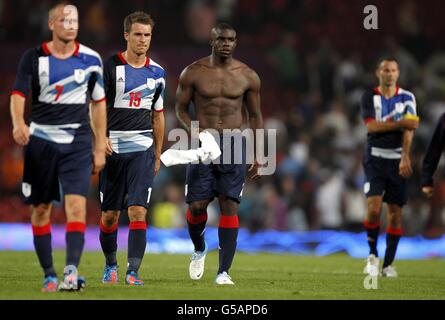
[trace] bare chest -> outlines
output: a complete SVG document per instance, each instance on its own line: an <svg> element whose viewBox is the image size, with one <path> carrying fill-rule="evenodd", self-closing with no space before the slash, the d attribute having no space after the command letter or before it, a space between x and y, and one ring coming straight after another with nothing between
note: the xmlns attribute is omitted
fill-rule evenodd
<svg viewBox="0 0 445 320"><path fill-rule="evenodd" d="M195 89L198 94L206 98L224 98L235 99L243 96L248 88L248 81L244 75L240 72L221 70L208 70L197 77L195 84Z"/></svg>

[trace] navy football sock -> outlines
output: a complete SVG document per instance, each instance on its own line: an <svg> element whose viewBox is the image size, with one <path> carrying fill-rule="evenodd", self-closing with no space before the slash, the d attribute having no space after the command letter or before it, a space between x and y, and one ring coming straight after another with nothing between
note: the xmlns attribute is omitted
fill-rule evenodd
<svg viewBox="0 0 445 320"><path fill-rule="evenodd" d="M146 244L146 230L147 226L146 222L142 221L134 221L130 223L129 230L130 228L128 239L128 261L127 274L133 271L138 272L145 252Z"/></svg>
<svg viewBox="0 0 445 320"><path fill-rule="evenodd" d="M235 254L237 243L237 238L238 234L239 226L238 216L227 216L221 215L220 220L218 231L219 241L219 265L218 274L224 272L224 271L228 273L232 263Z"/></svg>
<svg viewBox="0 0 445 320"><path fill-rule="evenodd" d="M51 276L56 277L57 275L53 266L52 250L51 237L51 229L50 224L40 227L38 226L32 226L34 247L39 260L41 266L44 272L45 277Z"/></svg>
<svg viewBox="0 0 445 320"><path fill-rule="evenodd" d="M372 224L367 221L366 220L364 224L367 232L367 237L370 250L370 254L374 254L377 258L378 256L377 248L377 244L380 228L380 223L378 223Z"/></svg>
<svg viewBox="0 0 445 320"><path fill-rule="evenodd" d="M108 228L103 223L101 218L100 223L100 241L102 249L106 259L106 265L110 266L117 265L117 260L116 256L117 250L118 223L116 223L112 226Z"/></svg>
<svg viewBox="0 0 445 320"><path fill-rule="evenodd" d="M79 222L71 222L67 224L66 231L66 246L67 244L66 253L66 265L73 265L77 267L79 265L84 245L84 236L86 227L85 223Z"/></svg>
<svg viewBox="0 0 445 320"><path fill-rule="evenodd" d="M188 231L195 248L195 251L201 251L201 252L205 250L205 238L204 236L207 219L207 212L203 212L197 216L192 216L190 210L187 210L186 217L188 227Z"/></svg>
<svg viewBox="0 0 445 320"><path fill-rule="evenodd" d="M396 253L397 248L400 238L402 234L402 230L400 229L395 229L389 228L387 229L386 242L387 245L386 249L384 261L383 266L383 268L385 268L393 263Z"/></svg>

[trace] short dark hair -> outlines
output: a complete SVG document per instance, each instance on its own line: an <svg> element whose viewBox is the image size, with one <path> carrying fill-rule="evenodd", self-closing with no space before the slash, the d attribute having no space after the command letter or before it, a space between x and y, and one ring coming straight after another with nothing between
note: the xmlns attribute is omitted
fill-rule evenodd
<svg viewBox="0 0 445 320"><path fill-rule="evenodd" d="M386 57L381 57L378 61L376 67L376 69L379 69L381 64L383 64L381 63L385 61L392 62L396 62L399 66L399 62L396 57L390 56L384 56Z"/></svg>
<svg viewBox="0 0 445 320"><path fill-rule="evenodd" d="M216 30L222 31L223 30L231 30L236 32L234 28L229 24L224 22L218 24L213 28Z"/></svg>
<svg viewBox="0 0 445 320"><path fill-rule="evenodd" d="M124 32L125 32L129 33L131 29L132 24L137 23L138 23L146 25L150 25L153 29L155 24L155 23L152 17L148 14L142 11L137 11L132 13L125 17L124 22Z"/></svg>

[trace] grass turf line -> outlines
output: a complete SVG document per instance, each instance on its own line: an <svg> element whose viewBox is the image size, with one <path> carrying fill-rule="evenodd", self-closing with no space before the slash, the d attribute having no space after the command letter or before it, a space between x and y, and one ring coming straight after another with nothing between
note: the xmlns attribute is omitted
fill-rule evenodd
<svg viewBox="0 0 445 320"><path fill-rule="evenodd" d="M405 261L397 260L395 264L400 275L397 279L378 278L378 290L365 290L363 284L366 275L362 273L366 260L349 258L345 253L323 257L286 255L237 253L230 274L237 285L220 287L213 283L216 274L218 262L217 251L210 252L206 259L206 266L203 278L199 281L190 280L188 274L189 256L183 255L155 254L145 254L139 274L145 282L145 286L131 287L124 284L126 257L126 252L118 252L119 270L119 285L102 285L101 280L104 264L102 252L84 252L78 273L86 277L87 285L85 292L40 293L43 277L35 252L0 251L0 299L64 300L77 299L104 299L185 300L216 299L232 300L243 299L251 300L266 299L294 300L301 299L438 299L445 300L445 260L439 259ZM54 251L55 266L60 279L63 269L65 253L61 251Z"/></svg>

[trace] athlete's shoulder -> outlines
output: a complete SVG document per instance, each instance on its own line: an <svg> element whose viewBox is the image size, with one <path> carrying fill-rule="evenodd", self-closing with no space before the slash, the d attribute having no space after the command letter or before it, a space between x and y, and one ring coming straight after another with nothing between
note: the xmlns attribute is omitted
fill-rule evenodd
<svg viewBox="0 0 445 320"><path fill-rule="evenodd" d="M79 56L81 56L93 62L94 61L97 63L101 64L102 59L101 58L100 54L94 50L84 45L79 43L78 46L79 46L78 51Z"/></svg>
<svg viewBox="0 0 445 320"><path fill-rule="evenodd" d="M406 90L402 88L398 88L398 95L400 95L409 100L415 100L415 94L410 91Z"/></svg>
<svg viewBox="0 0 445 320"><path fill-rule="evenodd" d="M152 59L150 58L148 67L154 72L155 72L155 75L157 75L161 77L164 77L165 75L165 69L158 63Z"/></svg>

